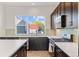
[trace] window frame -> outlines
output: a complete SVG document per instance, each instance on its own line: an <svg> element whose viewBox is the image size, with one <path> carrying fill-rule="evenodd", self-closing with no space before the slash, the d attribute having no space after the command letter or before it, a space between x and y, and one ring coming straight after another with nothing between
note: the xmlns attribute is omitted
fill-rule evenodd
<svg viewBox="0 0 79 59"><path fill-rule="evenodd" d="M31 35L30 31L29 33L28 23L27 26L27 30L26 34L24 33L20 33L18 34L17 31L17 27L16 29L17 25L15 24L15 33L16 35ZM47 27L46 23L48 22L45 21L44 33L42 34L43 33L39 34L37 31L35 35L46 35L46 25ZM16 24L16 17L18 16L15 16L15 22ZM44 16L43 16L43 17L47 18ZM22 26L24 25L19 25ZM33 32L33 34L34 34L34 33Z"/></svg>

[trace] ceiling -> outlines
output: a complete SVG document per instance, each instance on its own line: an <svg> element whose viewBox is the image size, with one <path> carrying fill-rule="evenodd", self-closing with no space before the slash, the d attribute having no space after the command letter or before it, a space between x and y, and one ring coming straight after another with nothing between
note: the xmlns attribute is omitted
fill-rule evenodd
<svg viewBox="0 0 79 59"><path fill-rule="evenodd" d="M0 5L11 6L52 6L52 7L57 5L59 2L0 2Z"/></svg>

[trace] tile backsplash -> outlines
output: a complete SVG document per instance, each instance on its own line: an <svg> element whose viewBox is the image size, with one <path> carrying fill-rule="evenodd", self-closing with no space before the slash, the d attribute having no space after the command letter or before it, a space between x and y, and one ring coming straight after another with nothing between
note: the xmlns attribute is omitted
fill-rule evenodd
<svg viewBox="0 0 79 59"><path fill-rule="evenodd" d="M54 30L48 30L47 28L46 33L47 31L46 35L49 36L55 36L55 35L59 37L63 37L64 34L72 34L73 36L73 40L74 42L78 42L78 30L76 29L57 29L56 31ZM5 36L17 36L15 33L15 29L5 29ZM56 32L56 33L55 34L55 32ZM29 36L29 35L28 34L28 36Z"/></svg>
<svg viewBox="0 0 79 59"><path fill-rule="evenodd" d="M18 36L15 34L15 29L5 29L5 36ZM56 34L55 30L46 29L46 34L45 34L46 36L52 36L52 35L55 36ZM26 35L21 35L21 36L26 36ZM29 34L27 36L31 36ZM43 35L45 35L43 34Z"/></svg>
<svg viewBox="0 0 79 59"><path fill-rule="evenodd" d="M14 36L15 34L15 30L13 29L5 29L5 36Z"/></svg>
<svg viewBox="0 0 79 59"><path fill-rule="evenodd" d="M73 36L73 40L74 42L78 42L78 30L76 29L57 29L56 31L56 35L59 36L63 37L64 34L72 34Z"/></svg>

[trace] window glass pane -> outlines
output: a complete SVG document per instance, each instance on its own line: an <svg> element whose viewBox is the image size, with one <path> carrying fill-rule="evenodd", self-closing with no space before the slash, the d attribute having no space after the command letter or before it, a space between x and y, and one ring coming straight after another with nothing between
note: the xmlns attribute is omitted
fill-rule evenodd
<svg viewBox="0 0 79 59"><path fill-rule="evenodd" d="M44 16L16 16L16 26L17 26L17 33L25 33L26 34L27 32L26 31L29 31L30 34L34 33L34 34L44 34L45 33L45 27L46 27L46 18ZM24 26L26 26L24 27ZM25 28L25 27L27 27ZM26 29L27 28L27 30Z"/></svg>
<svg viewBox="0 0 79 59"><path fill-rule="evenodd" d="M25 26L17 26L17 34L26 34L26 30Z"/></svg>

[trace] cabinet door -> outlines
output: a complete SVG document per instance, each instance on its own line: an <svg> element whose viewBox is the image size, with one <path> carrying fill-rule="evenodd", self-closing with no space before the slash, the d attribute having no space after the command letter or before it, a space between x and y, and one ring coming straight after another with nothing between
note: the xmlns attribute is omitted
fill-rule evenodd
<svg viewBox="0 0 79 59"><path fill-rule="evenodd" d="M73 25L72 23L73 27L74 28L78 28L78 3L76 2L72 2L72 17Z"/></svg>
<svg viewBox="0 0 79 59"><path fill-rule="evenodd" d="M65 3L63 2L60 3L61 8L60 12L61 10L61 15L65 15Z"/></svg>
<svg viewBox="0 0 79 59"><path fill-rule="evenodd" d="M26 51L27 48L28 47L24 46L22 47L17 51L15 55L17 56L15 57L26 57L27 55L27 49Z"/></svg>
<svg viewBox="0 0 79 59"><path fill-rule="evenodd" d="M58 17L61 16L61 5L60 3L57 9L57 13Z"/></svg>
<svg viewBox="0 0 79 59"><path fill-rule="evenodd" d="M71 17L72 13L71 6L71 2L65 2L65 9L66 21L66 28L70 28L72 25L72 18Z"/></svg>
<svg viewBox="0 0 79 59"><path fill-rule="evenodd" d="M26 57L27 55L27 43L25 43L22 47L15 52L11 57Z"/></svg>
<svg viewBox="0 0 79 59"><path fill-rule="evenodd" d="M58 8L57 8L54 13L54 17L55 29L58 28L60 28L60 25L57 23L61 20L58 20L59 14Z"/></svg>
<svg viewBox="0 0 79 59"><path fill-rule="evenodd" d="M33 37L29 39L29 49L32 50L48 50L49 42L48 38L46 37L34 37L36 38Z"/></svg>
<svg viewBox="0 0 79 59"><path fill-rule="evenodd" d="M51 29L55 29L56 25L56 20L55 20L57 16L57 11L55 10L51 15Z"/></svg>
<svg viewBox="0 0 79 59"><path fill-rule="evenodd" d="M59 16L60 12L59 10L61 9L57 7L54 11L51 16L51 21L52 19L51 23L51 27L53 27L52 30L54 28L55 30L58 26L59 27L57 23L57 17ZM52 23L53 23L53 24L52 25Z"/></svg>
<svg viewBox="0 0 79 59"><path fill-rule="evenodd" d="M51 14L51 22L50 20L51 25L51 29L55 29L54 17L54 14Z"/></svg>
<svg viewBox="0 0 79 59"><path fill-rule="evenodd" d="M54 51L55 49L54 56L57 57L68 57L68 55L64 52L57 46L55 44L55 48Z"/></svg>

